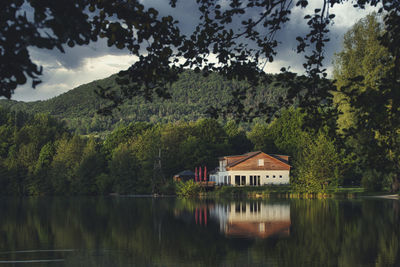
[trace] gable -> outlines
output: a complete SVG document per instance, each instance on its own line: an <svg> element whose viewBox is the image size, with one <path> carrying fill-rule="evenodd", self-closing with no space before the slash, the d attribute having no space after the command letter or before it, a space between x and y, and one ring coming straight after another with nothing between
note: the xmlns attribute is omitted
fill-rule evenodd
<svg viewBox="0 0 400 267"><path fill-rule="evenodd" d="M232 166L227 166L227 170L290 170L290 165L274 157L262 152L259 152L253 156L246 158L243 160L235 164L230 165ZM263 160L264 164L263 166L259 166L259 160Z"/></svg>
<svg viewBox="0 0 400 267"><path fill-rule="evenodd" d="M231 156L226 158L227 162L227 164L228 166L234 164L234 163L239 161L245 158L245 156Z"/></svg>

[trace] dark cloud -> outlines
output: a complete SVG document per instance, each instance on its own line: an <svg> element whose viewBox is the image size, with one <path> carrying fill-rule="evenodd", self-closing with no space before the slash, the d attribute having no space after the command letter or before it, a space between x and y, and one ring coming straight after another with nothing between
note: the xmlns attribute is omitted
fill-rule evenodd
<svg viewBox="0 0 400 267"><path fill-rule="evenodd" d="M296 36L304 36L311 31L304 18L306 14L312 13L314 9L319 7L316 0L311 7L306 9L294 8L290 17L290 21L285 24L281 31L279 31L276 37L279 42L279 45L277 50L278 54L276 60L285 67L290 66L293 71L303 73L304 69L302 65L305 61L305 56L311 51L309 50L301 54L297 54L297 45ZM326 36L331 40L326 43L324 54L324 67L328 69L328 75L332 74L331 73L334 54L342 50L342 41L344 33L357 21L378 8L370 7L364 10L362 10L353 8L351 3L346 2L346 3L336 6L330 10L331 14L335 14L336 16L333 23L329 27L330 33Z"/></svg>
<svg viewBox="0 0 400 267"><path fill-rule="evenodd" d="M118 49L115 47L108 47L105 39L101 39L96 42L92 42L87 46L76 46L72 48L64 46L65 54L56 49L51 50L47 50L32 48L30 50L35 60L41 62L52 62L56 61L66 69L75 69L80 67L86 58L93 58L100 57L106 55L129 55L129 51L126 49Z"/></svg>
<svg viewBox="0 0 400 267"><path fill-rule="evenodd" d="M169 5L169 1L165 0L162 1L158 0L145 0L140 2L147 8L152 7L159 11L159 16L167 16L171 15L174 19L179 21L179 26L180 30L183 34L188 35L194 31L197 24L200 13L198 9L198 6L195 1L191 0L182 0L178 1L177 5L174 9Z"/></svg>
<svg viewBox="0 0 400 267"><path fill-rule="evenodd" d="M44 67L45 70L43 78L45 85L40 85L37 90L31 90L29 84L27 84L16 90L21 92L15 95L15 99L31 100L36 99L44 99L66 91L83 82L87 82L88 77L95 77L90 72L93 68L87 67L87 60L95 61L102 58L98 66L104 66L104 72L100 78L106 77L114 73L108 73L117 69L119 62L114 60L108 63L104 62L104 56L111 55L120 56L121 60L126 60L126 56L130 54L127 49L120 50L114 47L108 47L105 39L101 39L97 42L93 42L86 46L77 46L73 48L65 47L65 53L55 50L49 50L33 48L30 49L33 60ZM273 63L268 64L265 70L267 72L278 72L281 67L286 67L290 66L292 71L301 72L303 71L304 54L296 54L296 37L306 34L309 30L303 16L308 12L313 11L316 5L321 5L320 1L312 1L313 6L306 10L297 8L293 9L290 20L277 35L277 38L280 43L277 50L278 54ZM339 6L330 10L338 16L335 19L335 24L331 25L330 40L326 47L326 52L325 67L331 68L333 54L341 50L343 34L359 19L375 9L369 9L362 11L353 9L351 3ZM196 1L182 0L178 1L177 8L170 8L168 0L146 0L142 2L146 8L153 7L159 11L159 16L165 16L170 15L179 21L179 26L183 34L190 35L194 30L200 15ZM233 23L232 27L236 28L240 27L241 19L237 19ZM248 16L254 16L258 13L254 11ZM226 2L222 0L222 5ZM64 73L68 70L68 75ZM121 62L122 66L125 62Z"/></svg>

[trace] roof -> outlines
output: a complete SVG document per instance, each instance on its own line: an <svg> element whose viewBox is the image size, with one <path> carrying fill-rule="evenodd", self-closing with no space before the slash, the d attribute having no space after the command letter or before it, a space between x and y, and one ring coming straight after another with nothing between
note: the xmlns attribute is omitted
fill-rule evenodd
<svg viewBox="0 0 400 267"><path fill-rule="evenodd" d="M267 222L269 221L261 222L229 222L225 230L225 234L229 236L245 237L268 238L274 236L290 236L290 228L291 224L290 220L287 221L275 221ZM260 225L264 224L265 228L261 232Z"/></svg>
<svg viewBox="0 0 400 267"><path fill-rule="evenodd" d="M233 157L237 157L240 158L227 164L226 167L232 167L253 157L261 153L263 153L274 159L279 161L289 166L290 166L288 160L289 156L285 155L269 154L265 153L261 151L255 151L253 152L249 152L242 155L237 155L221 157L219 158L222 159Z"/></svg>
<svg viewBox="0 0 400 267"><path fill-rule="evenodd" d="M257 151L253 152L248 152L244 154L240 155L231 155L219 157L219 159L229 158L236 157L245 157L249 155L249 154L263 152L261 151Z"/></svg>
<svg viewBox="0 0 400 267"><path fill-rule="evenodd" d="M229 163L226 167L231 167L236 165L250 158L255 157L253 156L260 154L258 153L262 153L262 151L257 151L253 152L249 152L242 155L241 154L242 158L233 162Z"/></svg>
<svg viewBox="0 0 400 267"><path fill-rule="evenodd" d="M185 170L175 175L176 176L195 176L195 173L189 170Z"/></svg>
<svg viewBox="0 0 400 267"><path fill-rule="evenodd" d="M283 163L287 163L285 164L289 165L289 161L288 160L289 156L285 155L269 154L268 155L273 157L283 162Z"/></svg>

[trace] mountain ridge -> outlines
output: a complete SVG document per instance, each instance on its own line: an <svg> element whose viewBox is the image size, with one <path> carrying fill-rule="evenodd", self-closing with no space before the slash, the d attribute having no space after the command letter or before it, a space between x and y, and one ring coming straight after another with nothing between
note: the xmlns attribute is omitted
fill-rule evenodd
<svg viewBox="0 0 400 267"><path fill-rule="evenodd" d="M79 86L51 99L28 102L9 100L0 100L0 105L14 111L21 111L29 113L48 113L64 121L71 130L81 134L110 131L120 122L145 121L155 123L160 122L164 123L182 120L186 121L195 120L207 116L206 112L209 107L225 105L232 99L232 92L235 88L247 86L246 82L226 80L221 76L214 73L205 78L199 73L189 70L182 73L178 81L174 82L170 87L171 99L165 100L155 96L152 102L147 102L141 97L126 100L118 109L114 110L112 116L104 116L97 114L98 110L106 105L108 100L99 97L94 91L100 86L104 88L109 87L114 90L121 90L115 79L117 75L115 74L103 79L93 81ZM273 82L268 85L256 88L256 99L246 105L256 105L261 102L271 105L279 105L279 98L286 96L287 88L276 86Z"/></svg>

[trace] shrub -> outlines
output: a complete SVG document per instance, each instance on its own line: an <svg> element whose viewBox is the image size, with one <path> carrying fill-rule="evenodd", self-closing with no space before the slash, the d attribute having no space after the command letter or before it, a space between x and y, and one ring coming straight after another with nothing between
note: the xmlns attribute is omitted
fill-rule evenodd
<svg viewBox="0 0 400 267"><path fill-rule="evenodd" d="M363 187L368 190L371 191L377 192L382 190L383 189L382 178L383 174L374 169L371 169L364 172L363 177L361 182Z"/></svg>
<svg viewBox="0 0 400 267"><path fill-rule="evenodd" d="M176 188L175 183L171 180L170 180L163 184L160 189L160 193L163 195L174 195L176 192Z"/></svg>
<svg viewBox="0 0 400 267"><path fill-rule="evenodd" d="M199 194L201 190L201 186L197 183L196 183L192 180L188 180L190 181L182 182L177 182L176 185L176 194L180 197L186 198L190 197L194 197L198 195Z"/></svg>

